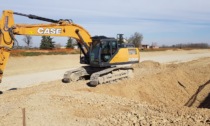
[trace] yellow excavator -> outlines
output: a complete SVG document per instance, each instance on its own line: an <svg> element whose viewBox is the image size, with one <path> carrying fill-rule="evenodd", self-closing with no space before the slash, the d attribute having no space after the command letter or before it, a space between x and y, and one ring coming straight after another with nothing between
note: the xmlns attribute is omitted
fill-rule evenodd
<svg viewBox="0 0 210 126"><path fill-rule="evenodd" d="M139 63L139 50L132 45L128 44L122 43L122 36L120 35L119 39L111 38L103 36L99 36L91 37L87 30L80 26L74 23L70 20L65 19L55 20L47 18L29 14L25 14L14 12L11 10L5 10L2 14L0 21L0 82L2 78L6 64L7 64L9 56L14 44L15 39L15 35L20 35L43 36L63 36L70 37L76 39L78 46L80 49L80 63L88 65L65 72L62 81L66 83L73 81L77 81L86 77L90 78L90 85L93 86L100 84L111 82L116 80L131 77L133 74L133 69L130 65L134 63ZM31 19L35 19L43 21L50 22L45 24L15 24L13 15L25 16Z"/></svg>

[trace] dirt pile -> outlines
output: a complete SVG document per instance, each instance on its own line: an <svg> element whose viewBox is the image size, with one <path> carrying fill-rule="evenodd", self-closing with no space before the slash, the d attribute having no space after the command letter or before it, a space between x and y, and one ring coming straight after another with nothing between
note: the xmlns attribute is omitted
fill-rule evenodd
<svg viewBox="0 0 210 126"><path fill-rule="evenodd" d="M107 125L170 125L210 125L209 95L210 91L210 58L204 58L202 59L185 63L175 64L162 64L151 61L145 61L134 66L135 70L135 77L132 79L123 80L110 84L100 85L94 88L87 86L88 81L85 80L69 84L64 84L60 81L48 82L34 87L5 92L0 97L0 125L22 125L22 116L21 109L26 107L26 124L30 125Z"/></svg>
<svg viewBox="0 0 210 126"><path fill-rule="evenodd" d="M103 93L111 95L119 96L140 101L145 101L152 104L156 105L177 106L185 106L183 105L190 106L199 107L208 95L210 88L210 58L204 58L202 63L197 61L192 61L187 63L173 64L168 65L150 61L146 61L134 66L135 70L135 75L134 79L122 81L120 81L115 84L106 85L102 85L92 89L87 89L87 90L99 93ZM193 101L193 96L196 97Z"/></svg>

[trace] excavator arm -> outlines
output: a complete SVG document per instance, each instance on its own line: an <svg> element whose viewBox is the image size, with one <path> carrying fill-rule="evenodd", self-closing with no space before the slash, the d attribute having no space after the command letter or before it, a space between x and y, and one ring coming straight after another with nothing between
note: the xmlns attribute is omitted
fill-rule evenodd
<svg viewBox="0 0 210 126"><path fill-rule="evenodd" d="M89 58L87 52L89 51L92 40L90 34L82 27L76 24L69 20L55 20L37 16L33 15L22 14L20 13L14 12L10 10L4 10L2 16L0 20L0 81L2 80L2 76L9 57L11 49L12 49L14 43L15 37L15 35L22 35L43 36L60 36L71 37L77 40L79 46L85 57L85 58ZM13 16L14 14L22 16L25 16L29 18L34 19L50 22L52 23L44 24L16 24L15 25ZM86 50L87 51L84 50L82 46L84 46Z"/></svg>

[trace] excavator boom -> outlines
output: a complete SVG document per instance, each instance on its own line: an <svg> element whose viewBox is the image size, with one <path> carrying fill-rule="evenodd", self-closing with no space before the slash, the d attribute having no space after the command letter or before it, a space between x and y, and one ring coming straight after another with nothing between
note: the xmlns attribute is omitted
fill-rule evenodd
<svg viewBox="0 0 210 126"><path fill-rule="evenodd" d="M0 20L0 80L1 80L4 70L8 60L10 54L10 50L12 49L14 42L15 39L15 35L22 35L43 36L59 36L70 37L76 39L79 45L80 46L85 57L88 58L87 52L89 51L90 46L92 42L90 34L81 26L73 23L72 21L68 20L55 20L37 16L35 15L30 15L14 12L10 10L7 10L3 11L2 16ZM32 19L35 19L44 21L51 22L50 24L15 24L13 16L14 14L28 17ZM86 51L81 47L84 46L86 50Z"/></svg>

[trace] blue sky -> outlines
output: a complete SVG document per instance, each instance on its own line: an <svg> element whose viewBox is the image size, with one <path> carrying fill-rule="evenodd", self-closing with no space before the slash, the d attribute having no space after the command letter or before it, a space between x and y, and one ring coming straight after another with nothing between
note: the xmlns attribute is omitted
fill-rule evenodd
<svg viewBox="0 0 210 126"><path fill-rule="evenodd" d="M18 12L46 17L54 19L72 19L74 23L78 24L82 26L89 31L92 36L97 35L105 35L111 37L115 37L119 33L123 33L127 38L131 36L134 32L138 32L143 34L144 38L142 43L149 44L155 42L159 45L169 45L181 43L201 42L210 43L210 0L178 0L174 1L164 0L110 0L103 1L95 0L80 0L74 1L70 0L48 1L41 0L27 1L20 0L16 1L10 0L1 0L0 11L9 9ZM18 16L15 16L15 23L39 23L40 21L33 20ZM67 38L60 38L54 37L54 41L63 45L65 45ZM39 46L40 37L33 37L33 46ZM16 36L21 46L25 44L22 41L23 36Z"/></svg>

